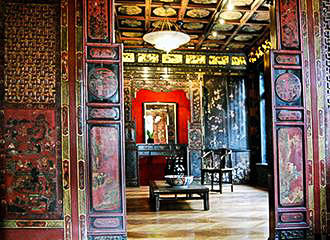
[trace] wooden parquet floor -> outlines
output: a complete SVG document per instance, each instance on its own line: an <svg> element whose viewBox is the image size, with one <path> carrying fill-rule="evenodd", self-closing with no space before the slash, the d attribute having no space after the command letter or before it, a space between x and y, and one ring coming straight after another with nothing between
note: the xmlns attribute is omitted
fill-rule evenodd
<svg viewBox="0 0 330 240"><path fill-rule="evenodd" d="M148 199L149 195L149 189L146 185L138 188L127 188L127 211L128 233L128 239L156 239L187 240L198 239L203 240L207 239L228 240L264 240L268 238L268 195L267 191L244 185L235 185L233 194L228 187L224 187L223 195L216 192L210 192L210 211L203 211L203 200L195 200L172 202L161 202L160 207L160 212L154 212L150 207Z"/></svg>

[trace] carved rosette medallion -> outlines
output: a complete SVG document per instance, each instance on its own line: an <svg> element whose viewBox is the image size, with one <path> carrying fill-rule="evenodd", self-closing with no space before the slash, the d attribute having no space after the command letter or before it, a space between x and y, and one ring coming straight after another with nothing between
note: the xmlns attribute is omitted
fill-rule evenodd
<svg viewBox="0 0 330 240"><path fill-rule="evenodd" d="M101 100L110 98L111 97L116 93L118 86L118 82L116 76L114 72L106 68L94 68L96 69L92 69L89 73L88 80L89 78L88 86L89 92L94 96Z"/></svg>
<svg viewBox="0 0 330 240"><path fill-rule="evenodd" d="M276 81L275 88L276 93L279 98L283 101L288 102L293 102L299 99L301 95L302 86L301 85L300 79L295 75L291 73L284 73L279 76Z"/></svg>

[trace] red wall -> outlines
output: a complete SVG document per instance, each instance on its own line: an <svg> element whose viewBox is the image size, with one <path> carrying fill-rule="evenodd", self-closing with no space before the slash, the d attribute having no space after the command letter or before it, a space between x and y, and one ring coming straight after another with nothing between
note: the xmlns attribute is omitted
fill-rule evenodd
<svg viewBox="0 0 330 240"><path fill-rule="evenodd" d="M177 144L188 144L188 122L190 119L190 103L186 96L185 92L181 90L178 90L170 92L155 92L148 90L138 90L136 97L132 102L132 116L136 123L136 143L144 143L143 120L143 102L166 102L177 103ZM140 185L148 185L150 180L160 180L164 178L166 163L165 157L159 156L152 157L141 157L139 160L139 175Z"/></svg>
<svg viewBox="0 0 330 240"><path fill-rule="evenodd" d="M180 144L188 144L188 122L190 119L190 101L187 99L186 94L183 90L178 90L170 92L155 92L148 90L138 90L136 97L132 102L132 116L136 123L136 143L144 143L143 122L143 102L169 102L173 103L173 102L177 103L177 132L178 136L177 143Z"/></svg>

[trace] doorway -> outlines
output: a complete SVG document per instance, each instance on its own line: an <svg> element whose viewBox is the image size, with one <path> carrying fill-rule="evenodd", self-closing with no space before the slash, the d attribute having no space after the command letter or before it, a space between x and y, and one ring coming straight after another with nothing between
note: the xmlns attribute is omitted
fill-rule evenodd
<svg viewBox="0 0 330 240"><path fill-rule="evenodd" d="M221 89L225 92L223 96L228 100L223 107L223 119L225 124L216 135L223 134L222 140L227 139L223 144L229 144L229 138L234 139L230 146L234 149L236 143L237 151L240 144L243 140L247 142L247 126L238 123L244 119L248 119L248 112L241 112L245 107L246 96L248 92L244 81L238 77L240 71L242 76L243 70L236 71L233 76L227 74L225 69L220 73L218 69L212 76L211 70L206 71L195 69L199 73L200 77L196 77L195 72L180 69L172 67L159 68L138 66L134 67L130 65L124 68L125 87L130 94L124 98L129 100L131 96L135 97L131 100L135 105L143 107L143 103L140 101L136 104L136 101L139 97L139 87L147 91L158 87L159 82L158 78L162 80L164 85L170 86L174 89L168 89L169 93L178 88L186 89L181 97L190 96L187 106L189 108L188 115L197 109L190 108L195 100L200 96L200 108L205 107L205 98L202 94L206 88L202 91L205 78L213 78L214 83L208 90L212 92L219 91L219 81L223 82ZM246 214L249 212L253 215L253 205L247 204L255 201L259 198L260 208L255 210L261 227L258 231L261 237L260 239L265 239L264 233L268 234L268 193L263 189L254 189L245 185L236 185L232 194L225 185L224 194L213 192L210 195L211 203L211 210L206 212L201 211L201 202L195 201L180 202L172 204L164 203L159 213L155 213L149 205L148 186L144 186L143 182L140 181L140 186L136 185L132 185L134 177L140 172L138 170L135 175L127 175L129 178L127 192L128 237L133 238L139 236L144 238L148 238L148 234L166 238L172 235L168 232L161 232L162 228L153 228L152 225L162 221L162 227L171 229L171 226L166 227L166 219L170 222L187 221L187 215L193 217L197 225L199 216L201 222L209 221L206 216L213 216L213 211L215 211L212 222L221 230L221 223L227 222L227 227L234 222L230 219L235 216L234 212L222 220L218 214L223 212L233 206L230 204L236 201L248 208ZM249 176L249 152L241 152L235 151L233 159L233 163L236 167L235 172L235 176L238 183L247 183ZM201 239L206 234L202 224L196 227L196 233L190 228L191 232L185 230L183 225L181 231L187 233L190 237L194 234ZM142 114L139 119L134 118L135 122L127 125L137 128L141 127L138 121L143 122ZM200 170L201 162L197 162L197 168L191 158L191 168L192 172ZM127 166L134 166L140 160L134 159L135 164L131 163L132 156L126 159ZM187 129L189 124L186 120L199 119L205 121L192 113L190 118L185 120ZM249 236L249 230L246 226L242 226L240 230ZM134 110L131 111L140 111L132 105L125 108ZM140 222L135 220L138 218L146 219L150 216L149 220ZM178 114L178 121L182 121L182 116L187 114ZM234 131L224 134L221 131L228 131L229 128ZM158 99L163 94L158 88ZM143 230L141 230L146 228L149 229L145 236ZM126 170L131 174L134 167ZM191 89L198 89L199 95ZM136 134L143 140L143 134ZM130 141L129 144L134 144L139 141ZM233 208L236 213L239 214L238 208ZM213 97L207 101L211 102L216 99ZM223 229L223 231L235 231L229 228L227 230ZM219 102L214 102L214 106L218 106ZM173 229L172 234L179 234ZM152 170L155 174L159 170ZM237 237L242 237L239 232ZM198 183L198 175L195 175ZM190 81L190 77L195 78ZM254 79L257 83L259 79ZM246 149L246 145L241 145ZM211 232L208 237L212 237ZM175 95L179 96L178 91ZM129 105L128 101L124 104ZM169 218L170 214L174 217ZM183 132L189 132L188 129ZM237 200L241 198L242 202ZM239 100L235 101L238 96ZM218 233L215 229L214 233ZM216 144L221 144L220 141Z"/></svg>

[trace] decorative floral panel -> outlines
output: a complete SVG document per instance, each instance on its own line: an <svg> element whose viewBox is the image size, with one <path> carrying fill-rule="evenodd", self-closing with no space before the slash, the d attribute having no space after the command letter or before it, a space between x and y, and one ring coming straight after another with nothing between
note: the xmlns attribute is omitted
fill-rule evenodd
<svg viewBox="0 0 330 240"><path fill-rule="evenodd" d="M111 39L110 24L110 11L109 0L86 0L87 19L87 35L88 41L93 42L99 42L110 43Z"/></svg>
<svg viewBox="0 0 330 240"><path fill-rule="evenodd" d="M246 95L245 90L245 79L241 77L229 77L227 80L227 92L226 96L228 96L227 101L227 107L226 116L228 124L228 144L231 148L240 149L244 149L248 148L247 125Z"/></svg>
<svg viewBox="0 0 330 240"><path fill-rule="evenodd" d="M45 227L49 225L59 223L63 216L62 172L61 125L60 88L61 90L60 71L60 3L33 4L28 1L23 4L16 1L6 1L2 7L3 27L1 43L3 43L1 50L3 63L0 68L5 77L0 78L1 93L0 98L1 108L0 117L0 157L1 161L0 182L0 202L3 220L10 220L15 223L15 227ZM32 219L41 220L32 223Z"/></svg>
<svg viewBox="0 0 330 240"><path fill-rule="evenodd" d="M229 148L242 150L243 152L234 153L232 160L232 165L235 170L233 176L235 183L241 183L249 181L250 168L249 170L250 160L249 153L243 151L243 150L248 148L247 127L247 113L245 109L246 94L245 91L245 83L244 79L240 77L216 76L205 75L204 78L204 108L204 118L208 120L205 123L205 146L209 149Z"/></svg>
<svg viewBox="0 0 330 240"><path fill-rule="evenodd" d="M205 86L203 95L205 96L203 101L204 105L204 118L209 120L205 122L205 144L208 148L215 149L227 146L228 142L227 137L227 129L228 131L227 122L227 107L226 88L227 83L225 78L216 77L208 76L204 76Z"/></svg>
<svg viewBox="0 0 330 240"><path fill-rule="evenodd" d="M2 209L6 209L5 218L44 219L59 219L62 215L61 159L61 145L59 139L60 130L57 126L56 121L56 110L32 110L6 109L0 120L1 126L0 145L2 160L2 170L0 174L0 191L1 205Z"/></svg>
<svg viewBox="0 0 330 240"><path fill-rule="evenodd" d="M90 147L90 167L91 201L90 205L92 212L97 211L111 211L120 212L122 208L121 194L120 173L120 130L118 125L96 126L95 125L90 127L89 147Z"/></svg>
<svg viewBox="0 0 330 240"><path fill-rule="evenodd" d="M280 197L279 201L280 201L281 206L285 207L292 206L301 206L305 203L303 175L304 167L303 158L304 160L303 137L303 130L299 127L279 127L277 131L278 157L279 171L280 180L279 178Z"/></svg>
<svg viewBox="0 0 330 240"><path fill-rule="evenodd" d="M300 42L299 19L299 13L298 0L285 0L287 1L282 0L279 7L280 9L279 18L280 16L280 23L281 35L280 33L282 49L299 49L300 47Z"/></svg>

